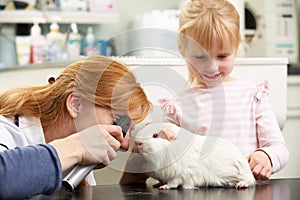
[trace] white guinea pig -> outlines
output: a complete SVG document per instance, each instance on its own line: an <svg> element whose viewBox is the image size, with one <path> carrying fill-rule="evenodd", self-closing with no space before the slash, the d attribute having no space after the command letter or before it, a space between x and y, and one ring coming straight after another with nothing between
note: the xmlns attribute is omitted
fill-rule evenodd
<svg viewBox="0 0 300 200"><path fill-rule="evenodd" d="M224 187L246 188L255 184L255 179L251 171L245 156L241 153L237 147L228 141L221 138L197 135L175 125L170 123L154 123L148 125L138 132L135 139L134 148L137 153L140 153L147 162L145 170L148 175L153 178L159 180L162 185L158 189L165 189L182 187L183 188L193 188L209 186Z"/></svg>

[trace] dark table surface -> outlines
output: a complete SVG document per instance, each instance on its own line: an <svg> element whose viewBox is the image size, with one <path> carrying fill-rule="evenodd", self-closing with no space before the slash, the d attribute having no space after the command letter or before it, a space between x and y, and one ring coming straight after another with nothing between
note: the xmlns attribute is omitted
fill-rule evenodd
<svg viewBox="0 0 300 200"><path fill-rule="evenodd" d="M188 189L174 189L165 191L161 191L150 186L144 186L140 185L130 186L108 185L101 185L90 187L82 187L79 191L69 192L62 190L50 196L40 195L33 197L34 200L41 199L60 199L73 200L81 199L88 200L92 199L103 200L136 200L161 199L159 200L168 199L182 199L187 200L191 199L216 200L220 199L225 200L300 200L300 179L296 178L294 179L273 179L266 181L257 183L256 186L247 189L221 188L210 188Z"/></svg>
<svg viewBox="0 0 300 200"><path fill-rule="evenodd" d="M300 64L295 64L293 65L288 65L288 75L300 75Z"/></svg>

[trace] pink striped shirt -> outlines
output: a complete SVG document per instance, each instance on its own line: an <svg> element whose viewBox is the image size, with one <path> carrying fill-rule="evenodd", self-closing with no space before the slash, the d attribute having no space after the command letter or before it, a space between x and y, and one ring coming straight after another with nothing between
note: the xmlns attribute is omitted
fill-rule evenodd
<svg viewBox="0 0 300 200"><path fill-rule="evenodd" d="M165 120L176 124L188 130L198 134L205 135L218 136L226 139L237 145L244 155L246 156L258 149L265 151L269 156L272 162L273 168L273 173L278 171L286 165L289 157L289 152L287 146L277 122L276 118L268 99L268 86L267 81L257 85L252 83L236 80L225 82L220 86L208 89L201 86L196 86L185 90L182 94L175 97L160 99L159 101L165 114Z"/></svg>

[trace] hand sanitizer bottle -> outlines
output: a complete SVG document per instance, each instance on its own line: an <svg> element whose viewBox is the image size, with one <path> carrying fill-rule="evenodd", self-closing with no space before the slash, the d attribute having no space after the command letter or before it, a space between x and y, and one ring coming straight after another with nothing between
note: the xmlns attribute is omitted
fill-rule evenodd
<svg viewBox="0 0 300 200"><path fill-rule="evenodd" d="M81 47L81 36L78 32L78 29L76 23L72 23L71 26L71 31L69 35L69 37L67 43L67 58L71 60L74 60L79 58L80 57Z"/></svg>
<svg viewBox="0 0 300 200"><path fill-rule="evenodd" d="M34 21L34 25L31 27L30 34L31 39L30 58L30 63L34 64L39 63L41 63L45 61L46 47L46 42L45 38L41 33L41 29L37 21Z"/></svg>
<svg viewBox="0 0 300 200"><path fill-rule="evenodd" d="M64 47L65 38L64 34L60 33L59 30L59 26L56 21L55 22L54 20L50 26L50 32L46 35L47 47L47 60L50 61L61 61L62 59Z"/></svg>
<svg viewBox="0 0 300 200"><path fill-rule="evenodd" d="M91 26L89 26L87 32L87 34L85 38L85 43L84 54L88 56L91 55L95 55L99 54L99 49L98 51L95 45L95 37L93 31L93 27Z"/></svg>

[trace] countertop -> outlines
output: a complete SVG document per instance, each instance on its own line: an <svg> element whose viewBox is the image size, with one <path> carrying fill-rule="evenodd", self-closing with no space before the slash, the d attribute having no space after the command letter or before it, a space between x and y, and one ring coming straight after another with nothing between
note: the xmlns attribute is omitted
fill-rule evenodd
<svg viewBox="0 0 300 200"><path fill-rule="evenodd" d="M225 188L211 188L183 189L175 189L163 191L157 189L150 186L140 185L131 186L109 185L101 185L90 187L83 187L81 190L73 192L67 192L63 190L50 196L40 195L33 197L32 200L45 199L62 199L75 200L79 199L90 200L94 199L101 200L135 200L140 199L145 200L154 199L158 199L162 200L167 199L182 199L186 200L203 199L205 200L210 199L214 200L223 199L237 200L241 199L246 200L295 200L300 198L300 178L293 179L270 179L270 180L257 183L256 186L245 189Z"/></svg>
<svg viewBox="0 0 300 200"><path fill-rule="evenodd" d="M20 67L21 66L16 66L5 68L0 68L0 72L2 71L21 70L27 69L42 68L53 68L51 67L59 68L63 68L75 61L61 61L59 62L47 62L39 64L31 64ZM288 75L300 75L300 63L296 63L298 64L288 64ZM124 57L125 60L129 58L131 57ZM121 60L124 58L120 57ZM119 57L114 57L117 58ZM112 58L114 58L113 56ZM129 60L130 62L130 59Z"/></svg>

